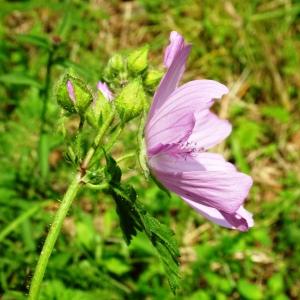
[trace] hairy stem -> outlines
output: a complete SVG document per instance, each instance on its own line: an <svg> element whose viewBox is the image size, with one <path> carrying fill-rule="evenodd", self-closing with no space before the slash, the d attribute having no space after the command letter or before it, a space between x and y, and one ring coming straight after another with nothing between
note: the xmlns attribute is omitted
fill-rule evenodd
<svg viewBox="0 0 300 300"><path fill-rule="evenodd" d="M61 230L62 225L71 205L77 194L79 190L81 185L84 183L82 179L96 150L102 142L105 134L114 118L114 111L109 116L97 135L92 146L89 150L81 166L80 172L78 172L73 180L69 186L64 196L60 206L56 214L53 222L51 226L42 250L38 261L32 281L29 293L29 300L37 300L39 295L40 288L45 273L49 258L52 252L57 239Z"/></svg>
<svg viewBox="0 0 300 300"><path fill-rule="evenodd" d="M120 157L116 159L117 164L118 163L122 161L130 158L138 156L137 155L137 153L135 152L131 152L127 154L124 154L126 155Z"/></svg>
<svg viewBox="0 0 300 300"><path fill-rule="evenodd" d="M84 173L89 166L89 164L92 158L99 146L100 145L100 141L102 140L105 133L109 127L112 122L114 118L114 112L111 112L109 116L107 118L99 132L95 139L93 146L90 148L85 158L82 163L81 168L82 172Z"/></svg>
<svg viewBox="0 0 300 300"><path fill-rule="evenodd" d="M38 299L41 284L44 276L48 261L53 249L61 229L64 220L75 197L80 187L80 174L78 174L73 180L64 196L60 206L56 214L53 222L51 226L42 250L38 261L34 275L32 280L30 289L29 294L29 300L34 300Z"/></svg>

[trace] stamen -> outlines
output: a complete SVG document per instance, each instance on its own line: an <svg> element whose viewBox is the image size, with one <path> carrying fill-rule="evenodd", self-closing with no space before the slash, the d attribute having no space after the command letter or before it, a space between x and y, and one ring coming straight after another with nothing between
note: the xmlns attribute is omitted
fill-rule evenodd
<svg viewBox="0 0 300 300"><path fill-rule="evenodd" d="M182 142L178 144L179 148L181 154L188 154L199 153L204 152L207 150L203 147L199 146L197 142L191 141L187 141L183 142L182 144Z"/></svg>

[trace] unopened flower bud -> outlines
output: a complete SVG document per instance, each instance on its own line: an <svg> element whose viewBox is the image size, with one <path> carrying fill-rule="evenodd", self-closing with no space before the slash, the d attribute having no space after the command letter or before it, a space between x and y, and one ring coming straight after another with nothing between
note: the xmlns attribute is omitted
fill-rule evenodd
<svg viewBox="0 0 300 300"><path fill-rule="evenodd" d="M140 79L136 79L129 83L123 88L118 96L115 100L115 104L120 117L123 122L127 122L136 117L142 112L146 104L146 95L144 91L142 83Z"/></svg>
<svg viewBox="0 0 300 300"><path fill-rule="evenodd" d="M91 103L93 99L93 97L91 93L86 85L83 80L79 79L68 74L66 74L58 85L57 94L57 101L60 106L64 109L71 113L79 112L79 114L83 114Z"/></svg>
<svg viewBox="0 0 300 300"><path fill-rule="evenodd" d="M100 81L99 81L97 85L98 90L102 93L105 98L110 101L114 98L112 93L109 88L105 82L104 83Z"/></svg>
<svg viewBox="0 0 300 300"><path fill-rule="evenodd" d="M109 68L116 72L120 72L124 70L124 63L122 55L115 53L110 59L108 63Z"/></svg>
<svg viewBox="0 0 300 300"><path fill-rule="evenodd" d="M73 85L69 79L67 82L67 89L69 96L69 97L72 101L75 105L75 96L74 89Z"/></svg>
<svg viewBox="0 0 300 300"><path fill-rule="evenodd" d="M109 89L106 83L103 83L99 81L97 87L99 91L97 97L92 104L88 109L86 113L86 117L87 121L92 127L97 128L102 125L103 120L110 114L112 109L113 109L111 102L114 98L112 93Z"/></svg>
<svg viewBox="0 0 300 300"><path fill-rule="evenodd" d="M75 105L75 98L74 89L73 85L69 79L68 75L65 75L61 80L59 84L58 83L57 91L56 95L58 104L64 109L70 113L74 113L76 112Z"/></svg>
<svg viewBox="0 0 300 300"><path fill-rule="evenodd" d="M164 73L162 71L156 70L149 70L147 74L145 80L145 85L149 87L155 87L160 81Z"/></svg>
<svg viewBox="0 0 300 300"><path fill-rule="evenodd" d="M148 55L149 47L147 46L143 46L145 47L135 50L129 54L127 61L129 71L136 74L140 73L146 69L148 65Z"/></svg>

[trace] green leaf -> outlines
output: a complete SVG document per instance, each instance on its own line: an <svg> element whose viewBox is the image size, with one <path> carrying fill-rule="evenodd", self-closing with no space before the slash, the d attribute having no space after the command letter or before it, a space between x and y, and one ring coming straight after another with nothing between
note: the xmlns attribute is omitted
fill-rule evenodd
<svg viewBox="0 0 300 300"><path fill-rule="evenodd" d="M96 234L93 227L92 220L90 220L87 218L85 218L85 220L81 222L76 223L76 242L83 247L88 250L92 250L94 246L94 242Z"/></svg>
<svg viewBox="0 0 300 300"><path fill-rule="evenodd" d="M151 173L150 176L151 178L154 182L160 189L161 190L166 193L169 198L171 198L171 194L169 190L164 187Z"/></svg>
<svg viewBox="0 0 300 300"><path fill-rule="evenodd" d="M41 88L42 85L36 80L33 78L25 74L15 73L8 73L10 74L1 75L0 78L0 82L2 82L8 84L20 85L31 86L39 88Z"/></svg>
<svg viewBox="0 0 300 300"><path fill-rule="evenodd" d="M122 173L121 170L114 159L109 155L107 155L103 148L106 160L106 164L105 173L107 180L111 185L118 185L120 182Z"/></svg>
<svg viewBox="0 0 300 300"><path fill-rule="evenodd" d="M138 231L143 231L144 225L142 224L142 220L139 211L136 207L135 203L136 199L136 194L133 188L129 187L124 188L126 189L114 188L112 194L116 203L117 207L116 209L120 219L120 224L123 234L125 240L128 245L131 241L132 237L136 235Z"/></svg>
<svg viewBox="0 0 300 300"><path fill-rule="evenodd" d="M271 299L278 300L289 300L290 298L284 294L280 294L275 296L273 296L275 297Z"/></svg>
<svg viewBox="0 0 300 300"><path fill-rule="evenodd" d="M247 280L242 279L238 282L237 287L240 294L240 295L247 299L256 300L263 299L263 294L259 286L256 285L247 281Z"/></svg>
<svg viewBox="0 0 300 300"><path fill-rule="evenodd" d="M262 113L264 116L272 118L282 123L286 123L289 122L290 118L290 115L288 111L284 108L280 106L276 106L274 105L272 106L266 106L261 109Z"/></svg>
<svg viewBox="0 0 300 300"><path fill-rule="evenodd" d="M114 257L107 259L104 262L104 263L106 267L110 272L120 276L126 273L130 270L130 267L122 261L121 260Z"/></svg>
<svg viewBox="0 0 300 300"><path fill-rule="evenodd" d="M50 49L51 48L51 44L48 39L48 38L45 37L40 35L26 34L21 34L16 36L16 40L23 43L28 44L29 44L42 48L46 49Z"/></svg>
<svg viewBox="0 0 300 300"><path fill-rule="evenodd" d="M284 279L282 274L280 273L276 273L278 274L275 274L269 279L267 283L268 287L273 295L279 294L280 292L284 291Z"/></svg>
<svg viewBox="0 0 300 300"><path fill-rule="evenodd" d="M211 298L209 294L206 291L200 290L198 291L197 291L190 296L189 299L192 300L210 300Z"/></svg>
<svg viewBox="0 0 300 300"><path fill-rule="evenodd" d="M117 212L120 218L121 227L127 244L131 241L132 237L136 235L138 231L144 232L154 247L155 247L162 262L171 288L174 294L179 284L179 264L178 260L179 254L178 246L174 237L174 233L166 226L162 224L155 218L148 213L141 203L137 199L136 191L130 186L123 185L118 187L113 187L112 194L117 205Z"/></svg>

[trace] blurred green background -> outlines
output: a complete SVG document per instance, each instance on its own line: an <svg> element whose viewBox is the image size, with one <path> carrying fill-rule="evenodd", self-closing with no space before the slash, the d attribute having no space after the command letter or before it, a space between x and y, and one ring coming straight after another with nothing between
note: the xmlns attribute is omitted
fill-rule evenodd
<svg viewBox="0 0 300 300"><path fill-rule="evenodd" d="M181 254L181 287L176 296L172 294L155 250L141 233L128 248L122 237L113 200L96 192L81 192L64 223L63 229L49 263L43 286L41 299L187 299L191 300L222 299L300 299L300 188L299 183L300 159L300 56L300 4L297 0L245 1L232 0L218 1L167 0L107 1L102 0L74 1L7 1L1 0L0 6L0 300L25 299L37 259L58 203L72 176L72 167L64 161L62 135L57 131L59 110L52 92L58 78L70 67L95 86L110 55L117 51L139 47L146 43L150 45L151 64L162 67L162 51L167 44L170 31L176 30L194 45L183 81L199 78L207 78L217 80L229 86L231 92L215 107L220 116L230 120L234 127L231 137L216 149L237 165L240 170L251 174L255 182L246 205L254 214L256 225L248 233L241 233L221 228L205 220L174 195L170 199L152 183L144 180L135 160L122 163L124 178L132 183L139 193L139 198L152 213L175 231ZM44 164L45 180L41 180L38 158L38 151L44 151L49 158ZM129 127L122 144L131 144L133 132ZM43 113L43 104L48 100L48 109ZM58 48L53 58L54 47ZM42 132L44 141L39 140Z"/></svg>

